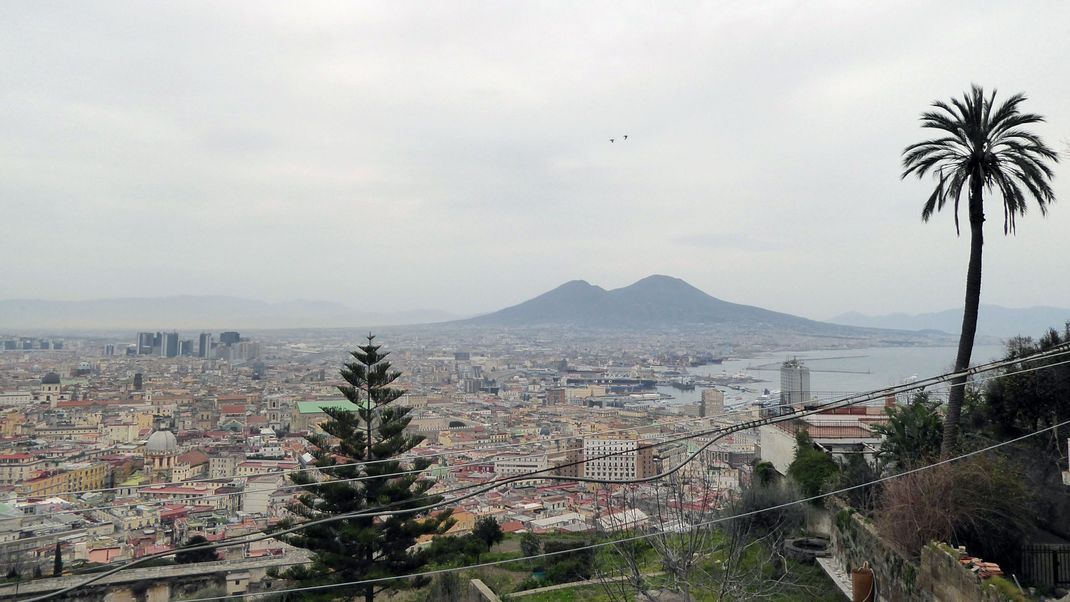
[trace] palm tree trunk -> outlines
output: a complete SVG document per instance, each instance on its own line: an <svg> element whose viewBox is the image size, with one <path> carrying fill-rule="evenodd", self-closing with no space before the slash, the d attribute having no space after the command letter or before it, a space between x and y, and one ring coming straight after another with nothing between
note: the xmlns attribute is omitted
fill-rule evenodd
<svg viewBox="0 0 1070 602"><path fill-rule="evenodd" d="M973 174L970 183L969 213L971 237L970 255L967 278L963 320L954 371L958 373L969 368L974 344L979 308L982 265L983 230L984 215L982 201L982 179L979 174ZM961 410L967 379L965 375L954 379L949 394L940 456L944 459L952 456L958 439Z"/></svg>

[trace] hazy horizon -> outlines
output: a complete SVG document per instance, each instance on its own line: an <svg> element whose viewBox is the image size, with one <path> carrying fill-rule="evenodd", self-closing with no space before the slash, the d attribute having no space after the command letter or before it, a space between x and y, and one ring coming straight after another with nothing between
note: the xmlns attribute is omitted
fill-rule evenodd
<svg viewBox="0 0 1070 602"><path fill-rule="evenodd" d="M413 326L456 321L502 313L538 302L545 296L558 295L552 313L558 320L588 302L587 293L576 295L576 283L580 282L606 293L618 293L637 289L634 285L611 291L594 283L573 280L529 299L488 312L457 314L430 307L377 311L363 307L312 299L299 299L271 302L241 297L180 295L175 296L102 298L79 301L51 301L28 299L0 299L0 329L73 330L136 330L164 326L181 330L245 329L346 328L357 326ZM979 333L986 336L1037 335L1070 319L1070 308L1046 306L1012 308L982 303ZM848 312L834 316L797 316L832 324L903 331L955 331L962 319L960 307L915 314L894 312L876 315ZM671 299L691 297L693 290L689 283L666 275L651 275L636 283L656 281L653 289L668 297L659 302L654 298L634 299L640 306L653 303L665 311L664 318L679 325L692 320L697 326L713 316L681 315L675 311L690 311L674 305ZM533 325L544 322L549 315L526 314L521 321ZM635 305L628 305L628 320L640 319L644 312L635 312ZM561 291L572 291L567 310L561 306ZM733 301L706 297L711 304ZM604 314L607 309L602 299L597 314ZM587 327L600 328L592 322Z"/></svg>
<svg viewBox="0 0 1070 602"><path fill-rule="evenodd" d="M63 300L215 294L266 301L323 300L383 312L427 309L472 316L516 304L576 278L613 290L655 273L675 276L720 299L822 320L850 311L872 314L936 312L962 305L969 236L956 237L949 212L924 225L918 216L933 182L898 179L901 148L927 137L917 117L934 100L960 95L974 81L1005 95L1026 92L1025 109L1048 118L1034 130L1062 151L1070 138L1070 80L1057 76L1070 53L1070 5L1060 3L991 4L959 3L688 5L601 4L297 5L251 3L154 5L114 2L85 10L30 2L9 4L0 31L6 82L0 97L0 193L6 247L19 259L0 263L0 298ZM997 207L989 204L982 303L1013 307L1070 306L1070 257L1063 242L1070 223L1066 153L1053 180L1058 200L1044 219L1034 207L1018 223L1018 236L1003 237ZM368 268L392 270L369 279ZM1028 30L1028 45L1011 34Z"/></svg>

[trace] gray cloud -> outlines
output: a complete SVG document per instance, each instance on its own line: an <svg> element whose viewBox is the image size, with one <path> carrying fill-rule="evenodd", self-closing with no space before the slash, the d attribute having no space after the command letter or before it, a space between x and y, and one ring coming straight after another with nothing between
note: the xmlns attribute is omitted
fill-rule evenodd
<svg viewBox="0 0 1070 602"><path fill-rule="evenodd" d="M922 225L918 216L930 182L898 181L899 150L923 136L916 118L931 100L959 93L972 82L1030 94L1029 108L1050 118L1040 132L1053 144L1070 135L1070 82L1059 76L1070 53L1065 27L1070 11L1062 2L978 5L974 3L744 4L469 4L110 3L79 14L68 6L29 2L7 6L0 31L0 201L6 262L0 262L0 297L82 298L182 294L225 294L267 299L320 298L380 311L431 306L468 314L514 303L573 277L615 287L655 272L677 275L719 297L820 318L851 309L872 313L942 309L960 303L968 241L955 238L949 215ZM1070 271L1063 235L1070 223L1066 162L1058 166L1058 203L1046 220L1029 214L1014 238L989 235L984 302L1015 305L1070 304L1070 283L1050 275ZM366 262L391 266L394 274L375 285L376 299L359 300L371 288L354 266Z"/></svg>

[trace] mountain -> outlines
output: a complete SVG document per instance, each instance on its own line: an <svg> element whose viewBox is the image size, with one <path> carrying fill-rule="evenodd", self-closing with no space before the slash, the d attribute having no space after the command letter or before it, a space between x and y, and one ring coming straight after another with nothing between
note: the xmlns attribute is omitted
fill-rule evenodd
<svg viewBox="0 0 1070 602"><path fill-rule="evenodd" d="M1022 335L1037 337L1050 328L1061 328L1070 318L1070 309L1041 306L1025 308L1011 308L995 305L983 305L979 307L978 334L1004 338ZM938 330L957 335L960 331L963 310L959 308L935 312L915 314L897 313L873 316L850 312L834 317L829 321L853 326L913 330Z"/></svg>
<svg viewBox="0 0 1070 602"><path fill-rule="evenodd" d="M608 290L581 280L570 281L546 293L514 306L463 321L467 324L493 326L563 325L596 328L640 328L694 326L745 328L773 327L812 334L846 335L861 329L825 323L757 307L728 302L711 296L680 279L661 275L652 275L626 287Z"/></svg>
<svg viewBox="0 0 1070 602"><path fill-rule="evenodd" d="M341 304L322 301L300 300L272 303L236 297L218 296L173 296L154 298L118 298L81 301L0 300L0 328L9 329L39 328L44 329L147 329L160 328L186 330L219 328L254 329L376 326L391 324L410 324L436 322L458 318L445 312L419 310L402 312L362 312Z"/></svg>

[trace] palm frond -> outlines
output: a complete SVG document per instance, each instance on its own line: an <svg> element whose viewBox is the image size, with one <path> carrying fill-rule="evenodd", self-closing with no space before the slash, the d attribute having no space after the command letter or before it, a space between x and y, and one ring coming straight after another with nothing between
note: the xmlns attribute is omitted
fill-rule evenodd
<svg viewBox="0 0 1070 602"><path fill-rule="evenodd" d="M1036 114L1019 112L1019 106L1027 100L1024 94L1015 94L997 104L995 89L988 94L979 85L971 85L970 89L958 97L932 102L933 109L920 114L922 128L940 130L946 135L909 145L902 152L902 178L932 174L937 183L922 208L922 221L927 221L949 201L953 201L956 232L960 232L959 207L964 189L997 190L1002 198L1005 234L1014 233L1016 218L1026 213L1031 198L1044 214L1055 199L1050 183L1055 174L1049 165L1058 161L1058 155L1035 134L1022 128L1031 124L1044 122L1044 118ZM981 198L977 203L970 202L969 217L974 224L984 220Z"/></svg>
<svg viewBox="0 0 1070 602"><path fill-rule="evenodd" d="M922 220L927 222L937 209L937 203L942 208L944 196L944 188L945 178L942 174L937 185L932 194L924 205L922 215Z"/></svg>

